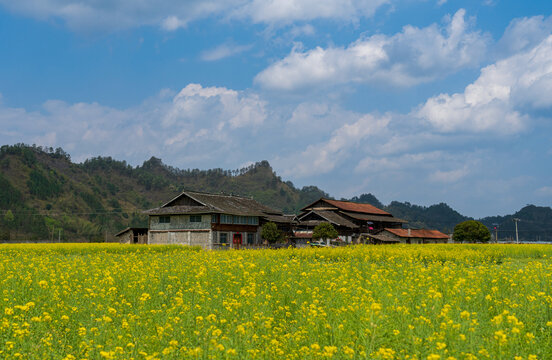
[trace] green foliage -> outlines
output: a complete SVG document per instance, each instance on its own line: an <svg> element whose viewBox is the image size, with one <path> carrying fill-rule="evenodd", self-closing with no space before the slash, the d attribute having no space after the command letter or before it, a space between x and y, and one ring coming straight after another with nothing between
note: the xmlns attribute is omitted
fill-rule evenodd
<svg viewBox="0 0 552 360"><path fill-rule="evenodd" d="M355 196L348 201L350 201L358 203L370 204L380 209L384 209L384 206L373 194L369 193L367 194L362 194L359 196ZM345 200L347 199L343 199L341 200Z"/></svg>
<svg viewBox="0 0 552 360"><path fill-rule="evenodd" d="M454 227L458 223L469 219L454 210L444 203L433 205L429 207L414 205L407 202L403 203L395 201L382 209L392 214L396 217L409 221L409 225L415 228L422 228L437 229L446 233L449 233Z"/></svg>
<svg viewBox="0 0 552 360"><path fill-rule="evenodd" d="M7 225L8 225L14 222L15 218L11 210L9 210L5 213L4 218L4 220Z"/></svg>
<svg viewBox="0 0 552 360"><path fill-rule="evenodd" d="M489 229L479 221L472 220L468 220L458 224L454 227L453 239L455 242L459 242L463 243L466 242L470 243L479 242L490 242L491 236Z"/></svg>
<svg viewBox="0 0 552 360"><path fill-rule="evenodd" d="M6 209L18 207L21 203L22 199L22 194L5 178L0 173L0 209Z"/></svg>
<svg viewBox="0 0 552 360"><path fill-rule="evenodd" d="M261 231L261 237L266 240L270 243L274 243L282 241L284 237L283 233L278 229L276 224L272 222L268 222L264 224L263 225Z"/></svg>
<svg viewBox="0 0 552 360"><path fill-rule="evenodd" d="M27 181L27 185L29 189L30 194L37 196L40 199L46 199L60 194L62 190L61 182L55 178L55 173L53 172L47 175L49 176L44 175L43 171L33 169L29 175L29 180Z"/></svg>
<svg viewBox="0 0 552 360"><path fill-rule="evenodd" d="M313 233L313 238L314 240L325 239L334 239L338 237L338 233L337 231L333 226L333 225L327 222L322 222L314 228Z"/></svg>

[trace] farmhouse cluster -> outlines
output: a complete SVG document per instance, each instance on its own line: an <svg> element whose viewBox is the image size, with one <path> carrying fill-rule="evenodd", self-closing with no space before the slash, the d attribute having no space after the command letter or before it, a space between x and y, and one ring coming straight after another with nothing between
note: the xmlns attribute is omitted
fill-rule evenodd
<svg viewBox="0 0 552 360"><path fill-rule="evenodd" d="M124 243L143 244L177 244L199 246L208 249L261 246L266 242L261 236L261 229L264 223L274 222L290 244L303 244L312 241L313 229L323 222L331 223L339 235L336 241L342 244L351 244L368 243L375 244L398 243L444 243L449 241L449 236L436 230L420 230L402 228L406 221L395 217L391 214L371 205L322 198L300 210L299 215L288 215L260 203L250 198L238 196L185 191L162 206L145 211L149 218L149 228L128 228L115 235Z"/></svg>

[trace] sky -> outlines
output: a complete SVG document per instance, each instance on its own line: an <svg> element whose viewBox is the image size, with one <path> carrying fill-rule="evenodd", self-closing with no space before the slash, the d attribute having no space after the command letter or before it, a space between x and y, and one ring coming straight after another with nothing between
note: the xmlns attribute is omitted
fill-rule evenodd
<svg viewBox="0 0 552 360"><path fill-rule="evenodd" d="M154 155L175 168L234 169L267 159L278 175L298 186L315 185L339 199L371 192L385 204L394 200L427 206L444 201L464 215L475 217L511 214L527 204L551 206L552 197L552 2L547 0L294 0L0 0L0 144L26 143L65 149L77 163L94 156L110 156L137 166Z"/></svg>

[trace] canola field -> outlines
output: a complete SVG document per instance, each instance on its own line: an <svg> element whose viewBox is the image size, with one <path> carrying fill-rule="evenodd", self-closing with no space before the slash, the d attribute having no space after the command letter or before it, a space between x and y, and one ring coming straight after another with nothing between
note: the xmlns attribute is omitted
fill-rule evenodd
<svg viewBox="0 0 552 360"><path fill-rule="evenodd" d="M363 246L342 248L227 251L208 251L172 246L84 245L0 245L0 359L182 359L402 359L447 360L500 359L522 360L552 359L552 245L453 245Z"/></svg>

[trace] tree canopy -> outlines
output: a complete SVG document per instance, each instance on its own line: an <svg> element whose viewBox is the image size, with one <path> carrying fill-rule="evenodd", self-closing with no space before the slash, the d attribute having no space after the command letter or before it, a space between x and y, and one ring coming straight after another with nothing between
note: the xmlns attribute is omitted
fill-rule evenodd
<svg viewBox="0 0 552 360"><path fill-rule="evenodd" d="M460 223L455 226L453 236L453 240L456 242L489 242L491 238L491 234L488 228L479 221L472 220L468 220Z"/></svg>
<svg viewBox="0 0 552 360"><path fill-rule="evenodd" d="M334 239L338 237L338 233L337 231L333 226L333 225L327 222L323 222L316 226L313 231L313 239L317 240L322 239Z"/></svg>
<svg viewBox="0 0 552 360"><path fill-rule="evenodd" d="M270 243L275 243L283 240L284 235L283 234L277 227L277 225L273 222L268 222L263 225L261 230L261 234L262 238L266 240Z"/></svg>

